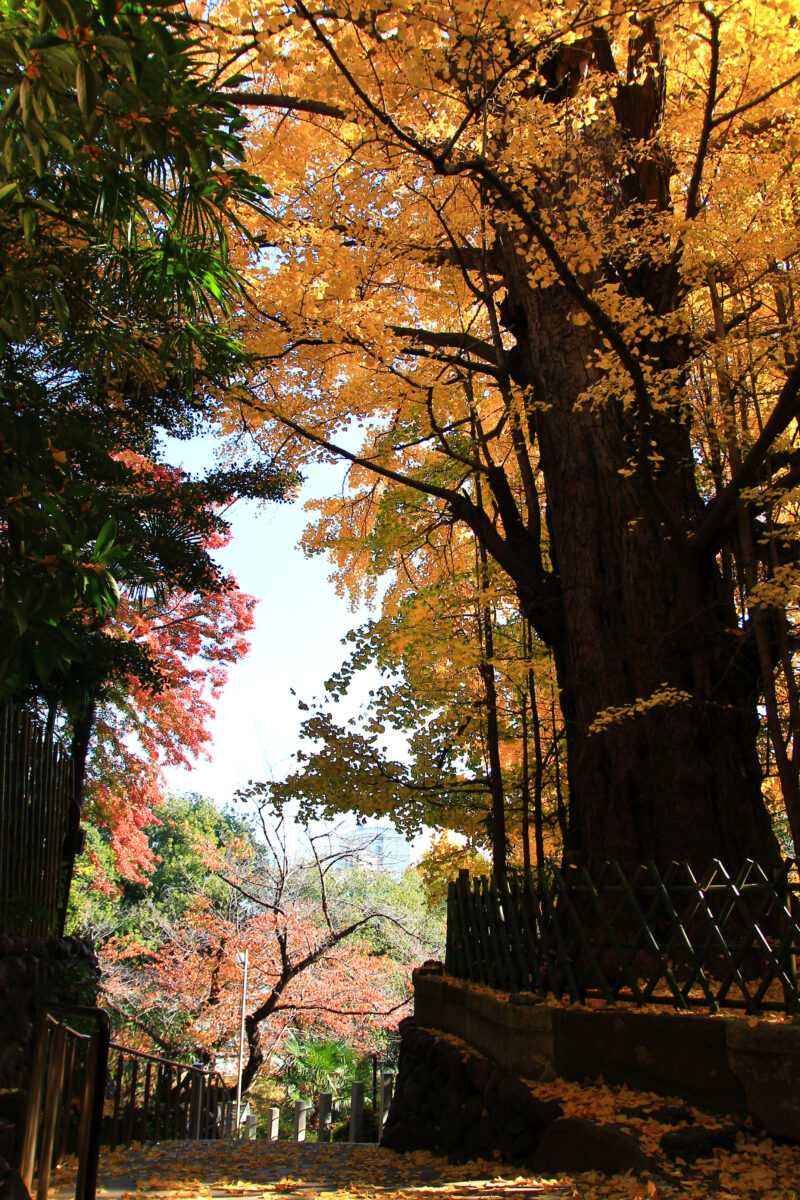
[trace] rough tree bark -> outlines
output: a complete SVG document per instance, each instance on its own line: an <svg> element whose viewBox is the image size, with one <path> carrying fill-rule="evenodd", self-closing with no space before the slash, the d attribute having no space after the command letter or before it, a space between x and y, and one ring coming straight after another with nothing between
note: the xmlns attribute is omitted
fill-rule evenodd
<svg viewBox="0 0 800 1200"><path fill-rule="evenodd" d="M520 341L532 382L551 399L548 408L537 414L537 431L546 490L550 551L558 579L558 601L521 587L522 606L533 627L553 647L566 732L570 804L568 847L591 863L614 857L631 867L646 857L665 862L686 857L699 869L718 856L735 869L747 856L775 866L778 851L761 795L759 762L756 754L758 670L749 640L739 632L731 598L726 596L713 554L696 556L679 530L692 530L702 509L690 472L672 468L654 480L651 496L639 477L620 476L631 455L621 415L610 406L594 413L579 409L576 401L588 382L585 347L570 341L565 296L524 296L527 337ZM616 719L597 732L591 728L599 714L651 698L665 687L692 699L654 706ZM666 462L689 462L688 443ZM663 431L686 443L682 429Z"/></svg>
<svg viewBox="0 0 800 1200"><path fill-rule="evenodd" d="M761 794L757 749L759 668L751 637L739 628L731 586L726 588L716 560L717 540L692 541L707 512L696 484L689 426L681 402L654 410L636 350L618 337L614 348L631 379L633 402L625 405L607 394L599 405L587 405L584 393L600 378L593 357L615 333L589 298L588 289L565 270L551 287L532 286L523 229L547 248L543 210L556 200L541 197L537 206L496 184L494 267L506 289L499 317L517 344L503 353L514 382L531 398L526 415L544 481L549 564L544 559L537 514L524 518L501 468L489 469L489 482L503 534L463 506L460 513L516 583L523 614L554 655L565 727L570 805L566 850L591 866L612 858L632 870L640 861L686 859L700 871L715 857L734 870L751 857L768 869L779 863L779 850ZM618 84L615 106L617 144L630 150L615 157L600 147L585 146L588 167L601 173L634 237L643 205L655 211L669 208L671 163L656 148L667 78L655 29L648 21L632 48L627 83ZM639 253L635 268L620 260L613 267L629 294L644 299L654 313L670 311L683 301L677 259L654 249ZM649 347L650 365L680 379L689 351L677 336ZM583 47L585 69L615 72L607 41L599 34ZM695 216L701 172L698 167L688 189L687 216Z"/></svg>
<svg viewBox="0 0 800 1200"><path fill-rule="evenodd" d="M739 630L732 595L725 589L712 546L696 552L690 541L704 511L695 480L689 429L679 403L671 411L649 412L643 393L628 411L612 399L590 409L580 398L596 378L591 356L602 345L596 327L572 323L580 310L568 283L532 289L518 236L498 224L498 245L508 297L502 316L516 339L515 374L536 402L528 416L536 437L546 492L550 559L557 591L530 585L530 563L520 563L516 578L524 614L554 652L566 733L570 805L567 849L591 864L615 858L630 868L650 857L663 864L684 857L701 870L716 856L734 869L751 856L768 868L779 862L778 848L761 795L757 739L758 662L748 637ZM650 24L630 52L640 82L619 87L615 108L618 138L633 145L656 134L663 107L665 72L655 31ZM669 205L670 162L651 152L627 176L616 179L621 207L640 202L663 209ZM630 271L618 263L629 291L644 297L656 312L681 302L675 264L659 262L655 254ZM682 369L686 349L677 340L652 348L664 370ZM594 721L612 709L629 709L599 730ZM676 701L651 702L667 689ZM608 69L597 53L595 69Z"/></svg>

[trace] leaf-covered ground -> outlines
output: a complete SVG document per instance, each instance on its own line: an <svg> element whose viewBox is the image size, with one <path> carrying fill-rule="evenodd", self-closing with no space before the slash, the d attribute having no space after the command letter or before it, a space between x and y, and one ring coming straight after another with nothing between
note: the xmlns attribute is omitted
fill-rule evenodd
<svg viewBox="0 0 800 1200"><path fill-rule="evenodd" d="M726 1118L706 1114L677 1100L622 1088L556 1083L536 1086L537 1094L559 1099L566 1114L620 1126L636 1134L654 1167L651 1179L588 1173L551 1179L538 1178L523 1169L481 1159L458 1166L424 1152L401 1155L372 1146L209 1142L136 1146L101 1157L98 1200L227 1200L231 1197L261 1197L265 1200L302 1200L322 1195L327 1200L449 1200L681 1200L800 1200L800 1144L779 1143L748 1126L738 1133L734 1150L719 1150L693 1164L666 1158L660 1150L659 1140L674 1125L658 1118L678 1105L690 1123L713 1129L730 1124ZM68 1196L74 1167L66 1165L54 1176L55 1200Z"/></svg>

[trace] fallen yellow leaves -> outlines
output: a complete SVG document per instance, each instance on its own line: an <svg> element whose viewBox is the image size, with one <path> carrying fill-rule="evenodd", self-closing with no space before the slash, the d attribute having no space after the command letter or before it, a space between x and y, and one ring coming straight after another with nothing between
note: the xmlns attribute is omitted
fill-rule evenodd
<svg viewBox="0 0 800 1200"><path fill-rule="evenodd" d="M566 1114L626 1128L640 1138L642 1149L654 1164L652 1179L602 1175L597 1172L554 1178L535 1177L517 1167L484 1160L454 1165L423 1150L401 1155L371 1145L335 1145L208 1142L136 1146L102 1156L98 1200L222 1200L258 1196L268 1200L421 1200L438 1196L452 1200L677 1200L681 1195L696 1200L800 1200L800 1145L778 1144L746 1126L737 1136L735 1150L718 1150L693 1164L666 1158L659 1140L673 1126L659 1119L657 1114L677 1109L694 1128L719 1129L728 1121L675 1100L630 1089L556 1081L532 1085L539 1097L558 1099ZM66 1164L55 1173L52 1200L65 1200L74 1185L74 1164Z"/></svg>

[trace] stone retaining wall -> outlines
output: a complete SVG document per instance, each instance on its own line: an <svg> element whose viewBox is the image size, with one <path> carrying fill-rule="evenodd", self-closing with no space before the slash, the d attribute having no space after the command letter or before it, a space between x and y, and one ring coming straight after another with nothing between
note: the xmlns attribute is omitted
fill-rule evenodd
<svg viewBox="0 0 800 1200"><path fill-rule="evenodd" d="M539 1099L527 1084L454 1036L418 1028L412 1018L400 1023L401 1047L396 1090L381 1141L383 1145L400 1152L424 1148L458 1162L483 1157L533 1169L534 1174L550 1176L586 1171L620 1174L628 1172L660 1179L666 1165L644 1155L638 1135L626 1128L564 1115L559 1102ZM667 1158L712 1153L717 1146L733 1146L739 1127L712 1131L683 1123L693 1121L689 1108L672 1105L668 1121L680 1124L662 1137L662 1149Z"/></svg>
<svg viewBox="0 0 800 1200"><path fill-rule="evenodd" d="M598 1079L683 1099L707 1111L754 1117L772 1134L800 1140L800 1021L774 1023L670 1012L646 1013L620 1007L600 1009L547 1006L529 994L508 995L444 975L441 964L430 964L415 971L415 1019L418 1027L455 1036L504 1070L524 1079L538 1080L559 1077L570 1080Z"/></svg>

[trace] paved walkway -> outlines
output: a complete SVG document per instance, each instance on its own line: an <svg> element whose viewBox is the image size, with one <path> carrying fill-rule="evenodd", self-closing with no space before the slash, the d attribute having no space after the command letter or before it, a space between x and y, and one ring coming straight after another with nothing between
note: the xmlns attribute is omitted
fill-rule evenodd
<svg viewBox="0 0 800 1200"><path fill-rule="evenodd" d="M320 1196L328 1200L365 1199L378 1196L385 1200L434 1200L437 1195L447 1200L565 1200L577 1194L573 1188L533 1179L515 1178L515 1169L507 1167L502 1177L494 1164L477 1162L457 1167L422 1152L403 1156L373 1146L340 1144L328 1145L277 1143L180 1142L144 1148L134 1147L101 1157L97 1200L233 1200L240 1197L255 1200L307 1200ZM58 1170L53 1181L53 1200L64 1200L73 1195L70 1168Z"/></svg>
<svg viewBox="0 0 800 1200"><path fill-rule="evenodd" d="M556 1180L536 1179L515 1168L478 1160L459 1167L422 1151L401 1155L369 1145L242 1142L184 1142L132 1148L101 1156L98 1200L360 1200L800 1200L800 1146L776 1143L753 1133L740 1137L736 1150L717 1154L692 1166L673 1164L671 1179L658 1175L654 1179L599 1175L595 1171ZM51 1200L70 1200L74 1195L74 1173L63 1166L54 1173Z"/></svg>

